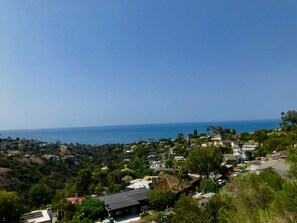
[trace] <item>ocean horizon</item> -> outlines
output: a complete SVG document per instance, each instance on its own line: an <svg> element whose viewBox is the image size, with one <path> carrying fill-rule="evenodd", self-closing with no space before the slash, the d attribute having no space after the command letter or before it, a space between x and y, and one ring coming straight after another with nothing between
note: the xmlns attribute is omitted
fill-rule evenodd
<svg viewBox="0 0 297 223"><path fill-rule="evenodd" d="M225 121L203 122L179 123L148 124L123 125L105 126L81 127L54 128L36 129L8 130L0 130L0 137L3 138L11 137L12 138L31 139L49 142L55 142L60 141L63 143L72 143L89 144L93 145L98 144L106 144L129 143L144 140L150 140L148 139L158 140L162 138L168 138L175 139L179 133L183 133L186 136L192 133L195 129L200 133L206 133L207 126L221 126L224 128L234 129L238 132L252 132L259 129L274 129L279 128L279 123L282 122L278 119L274 119L272 120L260 120L238 121Z"/></svg>

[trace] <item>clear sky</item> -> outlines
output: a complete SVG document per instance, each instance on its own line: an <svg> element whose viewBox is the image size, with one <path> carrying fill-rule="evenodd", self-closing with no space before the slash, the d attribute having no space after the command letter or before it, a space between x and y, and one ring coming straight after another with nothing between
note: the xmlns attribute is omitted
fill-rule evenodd
<svg viewBox="0 0 297 223"><path fill-rule="evenodd" d="M200 0L117 0L76 0L0 0L0 129L18 129L155 123L243 120L270 119L279 118L281 111L296 109L297 101L297 0L291 0Z"/></svg>

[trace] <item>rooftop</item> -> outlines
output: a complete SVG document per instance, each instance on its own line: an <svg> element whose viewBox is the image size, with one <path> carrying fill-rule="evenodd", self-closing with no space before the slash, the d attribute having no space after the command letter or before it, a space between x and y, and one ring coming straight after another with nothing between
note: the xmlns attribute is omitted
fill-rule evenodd
<svg viewBox="0 0 297 223"><path fill-rule="evenodd" d="M20 219L20 223L44 223L51 222L51 219L49 215L47 210L36 210L38 211L33 211L29 213L23 214Z"/></svg>
<svg viewBox="0 0 297 223"><path fill-rule="evenodd" d="M97 199L99 199L105 202L106 209L109 211L116 210L123 208L132 206L140 204L141 201L143 201L147 200L147 194L149 190L145 188L140 188L142 189L137 189L125 192L124 192L113 194L108 195L100 197L97 197Z"/></svg>

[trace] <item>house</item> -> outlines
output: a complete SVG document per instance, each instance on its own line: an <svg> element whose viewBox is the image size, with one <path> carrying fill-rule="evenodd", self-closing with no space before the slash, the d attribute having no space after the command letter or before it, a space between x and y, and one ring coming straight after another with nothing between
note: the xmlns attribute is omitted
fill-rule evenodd
<svg viewBox="0 0 297 223"><path fill-rule="evenodd" d="M145 176L143 179L143 180L152 181L159 179L159 176Z"/></svg>
<svg viewBox="0 0 297 223"><path fill-rule="evenodd" d="M241 150L240 146L233 142L231 142L231 147L233 150L233 154L236 155L241 155Z"/></svg>
<svg viewBox="0 0 297 223"><path fill-rule="evenodd" d="M190 145L190 148L193 149L197 147L197 144L192 142Z"/></svg>
<svg viewBox="0 0 297 223"><path fill-rule="evenodd" d="M215 137L211 139L213 141L213 145L217 147L223 146L223 143L220 137Z"/></svg>
<svg viewBox="0 0 297 223"><path fill-rule="evenodd" d="M132 181L133 179L133 177L129 175L124 175L126 176L122 177L122 181L129 182L127 181Z"/></svg>
<svg viewBox="0 0 297 223"><path fill-rule="evenodd" d="M159 171L167 169L165 166L165 163L162 161L154 161L150 163L150 169L152 169L156 171Z"/></svg>
<svg viewBox="0 0 297 223"><path fill-rule="evenodd" d="M108 171L109 169L107 165L104 166L100 169L103 171Z"/></svg>
<svg viewBox="0 0 297 223"><path fill-rule="evenodd" d="M280 159L278 160L271 160L261 163L261 165L257 166L259 167L255 169L256 173L258 173L268 168L271 168L281 176L286 178L290 167L288 163L287 163L285 159Z"/></svg>
<svg viewBox="0 0 297 223"><path fill-rule="evenodd" d="M154 190L159 190L170 191L176 194L186 193L187 195L193 188L194 190L196 186L199 186L200 180L201 179L200 175L196 174L189 174L185 177L184 181L180 181L179 179L172 175L167 174L163 172L158 175L159 177L159 181L154 184L153 187Z"/></svg>
<svg viewBox="0 0 297 223"><path fill-rule="evenodd" d="M206 143L202 143L201 146L204 147L213 146L213 143L211 142L204 142Z"/></svg>
<svg viewBox="0 0 297 223"><path fill-rule="evenodd" d="M143 188L150 189L149 184L152 183L152 180L139 179L135 179L135 180L130 181L130 185L125 188L132 189L138 189Z"/></svg>
<svg viewBox="0 0 297 223"><path fill-rule="evenodd" d="M287 158L288 154L288 151L285 150L283 151L274 152L273 154L268 154L267 156L269 160L274 160L283 159Z"/></svg>
<svg viewBox="0 0 297 223"><path fill-rule="evenodd" d="M240 163L240 155L228 154L223 154L223 161L225 164L229 164Z"/></svg>
<svg viewBox="0 0 297 223"><path fill-rule="evenodd" d="M257 144L244 144L241 149L240 146L236 144L233 142L232 141L231 146L233 150L233 155L241 156L243 158L241 159L246 159L245 151L246 153L246 151L250 151L252 152L258 150L258 148L259 148Z"/></svg>
<svg viewBox="0 0 297 223"><path fill-rule="evenodd" d="M263 164L263 161L260 161L256 160L258 161L253 161L249 162L247 169L247 170L252 171L256 171L256 169L258 169L262 162Z"/></svg>
<svg viewBox="0 0 297 223"><path fill-rule="evenodd" d="M137 189L129 191L118 193L97 197L94 199L98 199L104 202L106 211L112 216L115 217L131 215L135 215L141 212L141 206L145 205L147 201L147 194L149 190L145 188L140 188L142 189Z"/></svg>
<svg viewBox="0 0 297 223"><path fill-rule="evenodd" d="M156 159L155 155L151 154L153 155L148 155L147 158L149 162L150 163L155 161Z"/></svg>
<svg viewBox="0 0 297 223"><path fill-rule="evenodd" d="M41 210L33 211L29 213L23 214L21 217L19 222L22 223L51 223L52 221L52 216L53 214L51 209L47 209L45 210Z"/></svg>
<svg viewBox="0 0 297 223"><path fill-rule="evenodd" d="M259 148L257 144L244 144L242 147L242 151L254 151L259 149L257 148Z"/></svg>
<svg viewBox="0 0 297 223"><path fill-rule="evenodd" d="M69 197L65 199L72 204L79 204L86 198L84 197L79 197L77 192L74 197Z"/></svg>
<svg viewBox="0 0 297 223"><path fill-rule="evenodd" d="M42 158L49 161L54 161L59 160L59 156L51 154L45 154L47 155L43 155Z"/></svg>
<svg viewBox="0 0 297 223"><path fill-rule="evenodd" d="M210 199L212 197L216 194L214 193L209 193L201 195L201 198L199 200L199 205L202 206L202 207L206 205Z"/></svg>
<svg viewBox="0 0 297 223"><path fill-rule="evenodd" d="M184 156L175 156L174 159L176 161L185 161L186 159L185 160Z"/></svg>
<svg viewBox="0 0 297 223"><path fill-rule="evenodd" d="M192 198L198 200L199 202L199 206L202 207L206 205L208 203L209 199L215 195L215 193L208 193L204 194L200 193L198 193L194 195L193 194Z"/></svg>

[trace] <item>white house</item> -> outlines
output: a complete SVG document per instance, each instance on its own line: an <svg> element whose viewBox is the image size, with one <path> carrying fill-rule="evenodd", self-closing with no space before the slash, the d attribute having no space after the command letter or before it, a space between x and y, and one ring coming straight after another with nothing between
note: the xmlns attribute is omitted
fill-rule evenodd
<svg viewBox="0 0 297 223"><path fill-rule="evenodd" d="M248 151L255 151L259 149L257 148L259 148L257 144L244 144L241 149L240 146L233 142L231 142L231 147L233 150L233 155L240 156L244 159L246 158L245 152Z"/></svg>
<svg viewBox="0 0 297 223"><path fill-rule="evenodd" d="M165 164L163 161L154 161L150 163L150 169L152 169L156 171L161 170L162 170L166 169Z"/></svg>
<svg viewBox="0 0 297 223"><path fill-rule="evenodd" d="M47 209L45 210L41 210L33 211L29 213L23 214L20 219L20 223L51 223L52 221L52 211L51 209Z"/></svg>

